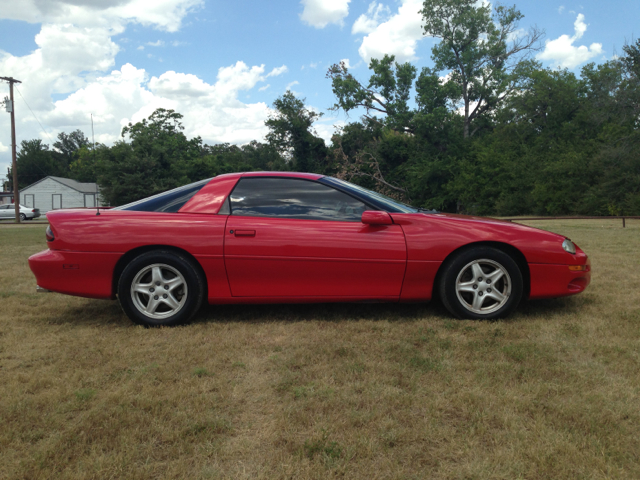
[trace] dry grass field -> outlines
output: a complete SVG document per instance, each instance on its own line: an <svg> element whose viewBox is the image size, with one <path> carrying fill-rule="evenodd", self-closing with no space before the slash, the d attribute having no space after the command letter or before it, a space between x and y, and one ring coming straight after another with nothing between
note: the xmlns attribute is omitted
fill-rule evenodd
<svg viewBox="0 0 640 480"><path fill-rule="evenodd" d="M524 303L510 319L494 322L454 321L439 305L308 305L204 307L192 325L171 329L146 329L130 324L117 303L35 292L35 282L26 262L29 255L46 248L43 225L0 226L0 468L1 479L158 479L331 479L589 479L640 478L640 221L619 222L595 220L530 222L536 226L568 235L592 257L593 282L585 293L571 298Z"/></svg>

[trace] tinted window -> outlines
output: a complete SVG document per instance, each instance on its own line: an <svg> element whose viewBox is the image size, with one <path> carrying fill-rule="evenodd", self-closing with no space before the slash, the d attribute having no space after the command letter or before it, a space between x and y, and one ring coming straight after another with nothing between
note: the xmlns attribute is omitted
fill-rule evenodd
<svg viewBox="0 0 640 480"><path fill-rule="evenodd" d="M212 179L208 179L190 184L156 195L128 204L116 208L113 210L126 210L155 212L168 212L166 213L176 212L204 186Z"/></svg>
<svg viewBox="0 0 640 480"><path fill-rule="evenodd" d="M270 177L268 178L242 178L237 185L230 196L231 214L238 216L278 217L282 218L351 221L360 221L363 212L368 209L364 203L346 194L324 185L311 181L297 179Z"/></svg>
<svg viewBox="0 0 640 480"><path fill-rule="evenodd" d="M367 189L358 185L331 177L322 177L319 181L350 193L357 197L362 199L381 210L393 213L417 213L418 209L376 192Z"/></svg>

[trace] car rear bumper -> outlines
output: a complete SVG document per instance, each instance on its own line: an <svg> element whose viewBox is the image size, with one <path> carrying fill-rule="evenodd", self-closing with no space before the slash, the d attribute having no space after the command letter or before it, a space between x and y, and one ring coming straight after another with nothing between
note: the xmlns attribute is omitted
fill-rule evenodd
<svg viewBox="0 0 640 480"><path fill-rule="evenodd" d="M529 299L535 299L553 298L573 295L583 292L590 283L591 277L591 268L588 258L585 263L586 269L582 271L574 271L569 269L570 265L529 264L531 284Z"/></svg>
<svg viewBox="0 0 640 480"><path fill-rule="evenodd" d="M122 254L116 253L76 252L53 250L46 250L29 257L29 265L36 278L37 288L54 292L91 298L110 299L115 298L112 285L113 273L117 262Z"/></svg>

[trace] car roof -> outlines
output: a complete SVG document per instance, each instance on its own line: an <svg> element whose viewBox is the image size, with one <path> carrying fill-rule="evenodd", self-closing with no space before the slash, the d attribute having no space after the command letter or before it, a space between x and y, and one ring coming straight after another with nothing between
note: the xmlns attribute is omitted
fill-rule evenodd
<svg viewBox="0 0 640 480"><path fill-rule="evenodd" d="M263 177L267 176L282 177L299 178L313 180L317 180L323 177L323 175L311 173L297 172L283 172L265 171L260 172L246 172L241 175L244 177Z"/></svg>

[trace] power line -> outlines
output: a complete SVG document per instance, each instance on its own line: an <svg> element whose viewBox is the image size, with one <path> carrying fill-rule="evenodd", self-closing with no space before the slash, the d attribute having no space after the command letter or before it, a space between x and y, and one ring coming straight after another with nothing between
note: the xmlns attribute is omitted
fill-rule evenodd
<svg viewBox="0 0 640 480"><path fill-rule="evenodd" d="M46 131L37 117L29 105L26 101L17 87L16 88L16 89L32 114L40 126L42 130L49 139L51 143L52 147L54 142Z"/></svg>

